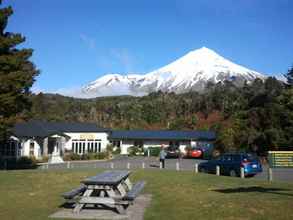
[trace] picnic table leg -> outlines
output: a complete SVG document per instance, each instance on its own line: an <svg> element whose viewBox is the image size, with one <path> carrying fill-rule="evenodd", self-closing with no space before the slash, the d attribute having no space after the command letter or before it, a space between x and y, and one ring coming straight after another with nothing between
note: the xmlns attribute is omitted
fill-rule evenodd
<svg viewBox="0 0 293 220"><path fill-rule="evenodd" d="M126 178L124 182L124 183L127 187L129 191L130 190L132 189L132 184L129 179L130 178Z"/></svg>
<svg viewBox="0 0 293 220"><path fill-rule="evenodd" d="M119 214L126 214L126 210L124 206L119 204L120 205L116 205L116 209Z"/></svg>
<svg viewBox="0 0 293 220"><path fill-rule="evenodd" d="M119 192L121 196L125 196L126 195L126 191L125 188L121 182L119 185L118 183L117 189Z"/></svg>
<svg viewBox="0 0 293 220"><path fill-rule="evenodd" d="M81 204L78 202L77 201L76 205L73 210L74 213L79 213L85 204ZM93 191L92 189L87 189L82 196L83 197L87 197L91 195Z"/></svg>

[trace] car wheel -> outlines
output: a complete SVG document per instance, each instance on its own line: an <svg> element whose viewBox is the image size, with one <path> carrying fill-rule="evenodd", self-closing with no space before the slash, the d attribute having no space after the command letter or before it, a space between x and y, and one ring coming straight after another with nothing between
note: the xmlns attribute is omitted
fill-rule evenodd
<svg viewBox="0 0 293 220"><path fill-rule="evenodd" d="M232 177L236 177L237 175L236 171L234 170L230 170L230 176Z"/></svg>

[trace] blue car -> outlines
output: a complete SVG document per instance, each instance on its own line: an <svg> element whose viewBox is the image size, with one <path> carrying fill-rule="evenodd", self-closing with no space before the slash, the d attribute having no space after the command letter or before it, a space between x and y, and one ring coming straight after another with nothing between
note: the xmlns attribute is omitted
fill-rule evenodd
<svg viewBox="0 0 293 220"><path fill-rule="evenodd" d="M207 162L200 163L199 166L199 171L201 172L212 173L216 173L216 167L219 166L220 168L220 174L223 175L236 176L240 176L241 169L243 166L244 170L244 175L247 176L253 176L257 174L258 173L262 172L262 166L258 158L255 156L251 154L247 153L239 153L237 154L224 154L217 158L218 159L213 159Z"/></svg>

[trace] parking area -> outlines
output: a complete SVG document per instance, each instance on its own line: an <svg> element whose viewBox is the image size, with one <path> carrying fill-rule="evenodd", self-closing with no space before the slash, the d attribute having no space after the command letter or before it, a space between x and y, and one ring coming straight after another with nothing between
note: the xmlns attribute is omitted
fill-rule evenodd
<svg viewBox="0 0 293 220"><path fill-rule="evenodd" d="M154 157L148 157L138 156L134 157L122 156L118 156L113 159L106 161L70 161L70 163L58 164L50 164L48 169L53 169L76 168L76 169L81 168L92 168L115 169L139 169L143 168L148 169L160 169L158 158ZM187 170L193 171L196 163L199 164L207 160L195 159L175 159L177 158L171 159L166 159L165 165L165 169L171 170L175 170L178 168L181 170L189 171ZM289 182L293 182L293 169L285 168L274 168L273 171L273 180L276 181ZM268 178L267 171L268 167L264 166L262 173L258 174L252 178L263 180L267 180ZM47 165L42 165L39 169L47 169Z"/></svg>

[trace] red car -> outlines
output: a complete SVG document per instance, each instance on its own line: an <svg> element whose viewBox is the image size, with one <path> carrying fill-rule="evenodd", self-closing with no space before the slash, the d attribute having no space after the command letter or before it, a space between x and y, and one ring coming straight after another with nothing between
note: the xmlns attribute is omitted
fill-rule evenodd
<svg viewBox="0 0 293 220"><path fill-rule="evenodd" d="M201 149L195 148L193 148L187 151L187 157L194 158L201 158L203 155L203 153Z"/></svg>

